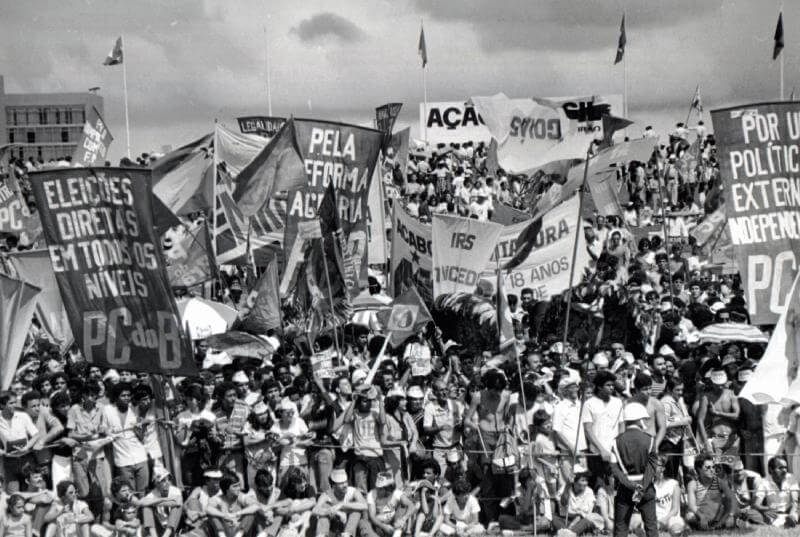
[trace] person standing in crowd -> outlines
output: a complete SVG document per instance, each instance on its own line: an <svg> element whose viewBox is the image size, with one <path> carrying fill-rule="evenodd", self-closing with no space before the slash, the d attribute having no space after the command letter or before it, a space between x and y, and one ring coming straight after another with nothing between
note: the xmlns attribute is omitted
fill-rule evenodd
<svg viewBox="0 0 800 537"><path fill-rule="evenodd" d="M634 508L638 509L647 537L658 537L658 523L656 511L656 491L655 487L656 465L656 457L653 450L655 439L645 431L646 427L645 422L650 418L647 409L639 402L632 402L624 407L623 417L626 429L613 442L612 449L617 461L611 467L615 480L618 485L614 503L614 537L625 537L628 533Z"/></svg>
<svg viewBox="0 0 800 537"><path fill-rule="evenodd" d="M140 429L135 409L131 406L132 388L127 382L121 382L113 386L111 393L112 403L104 406L101 411L99 428L102 434L111 435L113 439L112 445L115 467L117 475L131 481L136 491L142 493L147 490L150 480L147 452L139 437Z"/></svg>
<svg viewBox="0 0 800 537"><path fill-rule="evenodd" d="M599 371L594 378L594 395L584 403L582 421L588 448L593 455L586 458L593 479L603 478L610 471L608 466L612 459L611 450L614 440L620 429L622 422L623 405L621 400L614 395L616 376L608 371Z"/></svg>
<svg viewBox="0 0 800 537"><path fill-rule="evenodd" d="M22 468L29 458L29 453L39 440L39 431L30 417L27 413L16 410L19 399L16 394L10 391L0 392L0 438L4 455L3 475L5 479L7 491L11 493L18 492L23 479Z"/></svg>

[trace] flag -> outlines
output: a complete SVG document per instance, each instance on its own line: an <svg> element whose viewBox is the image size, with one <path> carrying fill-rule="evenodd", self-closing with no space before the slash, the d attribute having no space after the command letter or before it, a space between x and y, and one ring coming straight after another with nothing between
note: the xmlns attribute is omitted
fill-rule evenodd
<svg viewBox="0 0 800 537"><path fill-rule="evenodd" d="M164 250L167 273L171 287L184 286L188 288L205 282L215 277L217 272L217 268L214 258L208 226L206 221L201 221L195 228L183 227L175 231L169 230L167 235L172 241L171 247Z"/></svg>
<svg viewBox="0 0 800 537"><path fill-rule="evenodd" d="M51 261L49 251L45 249L16 252L8 254L8 259L16 274L17 278L42 290L37 296L36 315L38 320L47 337L63 351L67 350L74 340L67 313L61 295Z"/></svg>
<svg viewBox="0 0 800 537"><path fill-rule="evenodd" d="M0 364L0 389L7 390L10 386L13 380L35 310L39 288L23 281L11 278L0 273L0 354L3 358Z"/></svg>
<svg viewBox="0 0 800 537"><path fill-rule="evenodd" d="M294 121L291 117L270 142L239 174L236 181L236 188L233 195L243 215L248 217L257 214L268 202L274 193L305 187L308 181L304 162L297 141Z"/></svg>
<svg viewBox="0 0 800 537"><path fill-rule="evenodd" d="M504 294L503 283L504 278L500 269L496 270L497 282L496 304L497 312L497 324L499 340L499 348L503 349L514 342L514 334L513 321L505 292Z"/></svg>
<svg viewBox="0 0 800 537"><path fill-rule="evenodd" d="M699 90L699 86L698 86L695 93L691 104L691 108L696 110L700 113L702 113L703 109L701 100L701 96Z"/></svg>
<svg viewBox="0 0 800 537"><path fill-rule="evenodd" d="M516 240L516 253L512 259L508 261L503 268L509 271L518 266L527 258L535 246L538 236L542 229L542 216L533 219L529 225L525 227Z"/></svg>
<svg viewBox="0 0 800 537"><path fill-rule="evenodd" d="M428 322L433 319L430 313L415 287L410 287L393 301L391 310L380 310L377 315L378 319L387 329L389 333L389 344L396 348L403 344L407 339L419 331Z"/></svg>
<svg viewBox="0 0 800 537"><path fill-rule="evenodd" d="M172 213L182 216L210 208L213 198L213 134L208 134L163 156L154 162L152 167L153 193Z"/></svg>
<svg viewBox="0 0 800 537"><path fill-rule="evenodd" d="M215 123L214 153L217 163L224 162L227 170L232 178L236 178L241 171L257 157L268 144L272 138L267 138L260 135L239 133L229 129L220 123Z"/></svg>
<svg viewBox="0 0 800 537"><path fill-rule="evenodd" d="M277 256L273 256L266 268L248 295L246 302L246 310L243 315L235 324L233 329L261 335L266 334L268 330L275 329L281 330L281 306L278 289L279 285Z"/></svg>
<svg viewBox="0 0 800 537"><path fill-rule="evenodd" d="M309 222L314 226L301 240L298 235L298 242L303 244L305 261L304 266L305 280L296 279L296 292L301 308L310 312L310 331L320 333L325 325L334 327L343 325L351 318L352 306L346 283L347 274L354 270L352 260L344 255L344 237L338 212L334 186L331 180L324 194L317 213L317 219ZM292 269L287 262L287 273Z"/></svg>
<svg viewBox="0 0 800 537"><path fill-rule="evenodd" d="M612 145L612 139L615 132L619 130L622 130L633 124L633 121L620 117L619 117L610 114L602 116L603 134L603 139L601 147L607 147Z"/></svg>
<svg viewBox="0 0 800 537"><path fill-rule="evenodd" d="M122 38L121 36L117 38L114 46L105 59L103 65L111 66L121 64L123 63L123 57Z"/></svg>
<svg viewBox="0 0 800 537"><path fill-rule="evenodd" d="M782 18L782 12L780 12L775 31L774 37L773 60L777 59L784 47L784 36Z"/></svg>
<svg viewBox="0 0 800 537"><path fill-rule="evenodd" d="M421 25L421 29L418 46L418 52L422 60L422 67L425 68L428 61L427 50L424 32L424 27Z"/></svg>
<svg viewBox="0 0 800 537"><path fill-rule="evenodd" d="M622 61L624 56L626 42L625 21L625 17L623 13L620 28L620 33L618 41L618 46L616 51L616 55L614 63L615 65Z"/></svg>

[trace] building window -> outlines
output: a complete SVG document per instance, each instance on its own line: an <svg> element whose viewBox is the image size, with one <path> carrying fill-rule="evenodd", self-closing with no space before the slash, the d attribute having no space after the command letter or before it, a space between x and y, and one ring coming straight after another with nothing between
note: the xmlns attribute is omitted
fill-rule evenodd
<svg viewBox="0 0 800 537"><path fill-rule="evenodd" d="M65 115L64 122L68 124L69 124L73 123L72 119L72 110L70 109L66 109L64 113Z"/></svg>
<svg viewBox="0 0 800 537"><path fill-rule="evenodd" d="M61 122L61 110L57 108L55 110L55 122L56 124L60 124Z"/></svg>
<svg viewBox="0 0 800 537"><path fill-rule="evenodd" d="M8 133L8 137L9 143L14 143L15 141L15 133L13 129L9 129Z"/></svg>
<svg viewBox="0 0 800 537"><path fill-rule="evenodd" d="M39 123L43 125L47 124L47 119L48 121L47 114L47 108L41 108L38 110L39 118Z"/></svg>
<svg viewBox="0 0 800 537"><path fill-rule="evenodd" d="M36 143L35 142L35 132L33 131L28 131L27 134L27 143L32 144Z"/></svg>
<svg viewBox="0 0 800 537"><path fill-rule="evenodd" d="M68 129L65 128L61 130L61 140L64 144L65 143L69 141L69 134Z"/></svg>

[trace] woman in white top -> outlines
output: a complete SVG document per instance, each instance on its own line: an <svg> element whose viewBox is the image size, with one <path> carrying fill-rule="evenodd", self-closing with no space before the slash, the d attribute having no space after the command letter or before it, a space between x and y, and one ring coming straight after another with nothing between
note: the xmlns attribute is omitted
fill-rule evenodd
<svg viewBox="0 0 800 537"><path fill-rule="evenodd" d="M480 506L476 498L471 492L472 487L465 478L460 478L453 485L452 493L448 498L443 508L444 521L439 531L445 535L459 534L459 536L480 535L486 531L479 521Z"/></svg>

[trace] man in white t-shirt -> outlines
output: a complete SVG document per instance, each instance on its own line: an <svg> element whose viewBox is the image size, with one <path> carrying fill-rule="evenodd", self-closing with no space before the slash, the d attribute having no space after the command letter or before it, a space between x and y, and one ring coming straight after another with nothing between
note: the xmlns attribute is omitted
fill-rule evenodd
<svg viewBox="0 0 800 537"><path fill-rule="evenodd" d="M361 535L376 535L380 537L389 537L396 533L410 528L409 522L413 520L416 512L416 507L408 497L404 494L402 490L396 489L395 479L391 471L385 471L378 474L374 489L368 492L366 500L368 512L368 523L361 524Z"/></svg>
<svg viewBox="0 0 800 537"><path fill-rule="evenodd" d="M587 456L587 465L594 478L607 475L612 456L611 449L616 437L621 430L623 404L621 400L613 395L615 387L616 376L605 369L597 373L594 381L595 389L595 395L591 397L585 402L582 420L588 449L593 453L600 456Z"/></svg>
<svg viewBox="0 0 800 537"><path fill-rule="evenodd" d="M147 489L150 480L147 451L134 430L139 430L137 413L131 405L132 393L131 385L126 382L119 382L110 389L111 404L102 407L100 417L100 431L111 436L113 440L112 444L114 461L118 474L125 477L129 482L134 484L136 491L143 492Z"/></svg>
<svg viewBox="0 0 800 537"><path fill-rule="evenodd" d="M24 453L33 448L39 437L39 430L27 413L16 410L18 399L17 395L10 391L0 392L0 437L3 441L6 453L17 451ZM24 478L22 471L22 466L26 460L24 457L4 457L4 475L8 493L20 491L20 484Z"/></svg>

